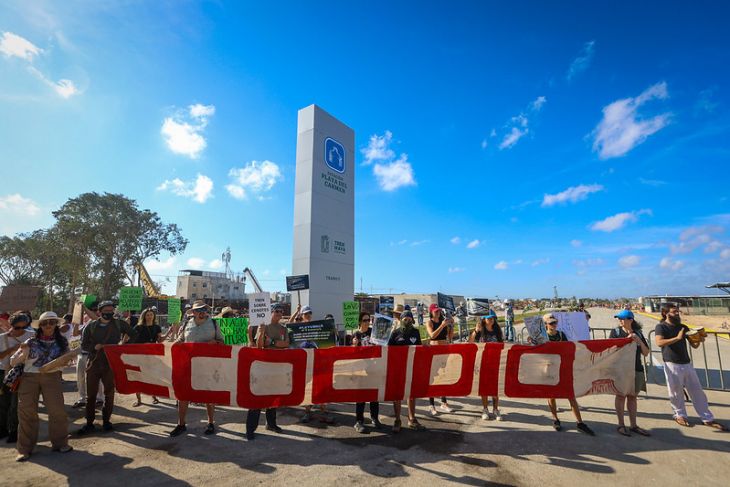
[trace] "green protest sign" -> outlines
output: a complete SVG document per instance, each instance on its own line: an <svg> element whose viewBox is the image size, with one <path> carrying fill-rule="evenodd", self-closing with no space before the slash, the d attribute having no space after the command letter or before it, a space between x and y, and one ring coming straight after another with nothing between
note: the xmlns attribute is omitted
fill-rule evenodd
<svg viewBox="0 0 730 487"><path fill-rule="evenodd" d="M216 318L214 319L218 325L224 338L226 345L243 345L248 344L248 318L242 317L240 318Z"/></svg>
<svg viewBox="0 0 730 487"><path fill-rule="evenodd" d="M178 298L170 298L167 300L168 308L167 312L168 316L168 324L172 324L179 323L181 318L181 300Z"/></svg>
<svg viewBox="0 0 730 487"><path fill-rule="evenodd" d="M124 287L120 289L119 298L118 310L123 311L131 310L138 311L142 309L143 289L140 287Z"/></svg>
<svg viewBox="0 0 730 487"><path fill-rule="evenodd" d="M97 301L97 297L95 295L87 294L89 295L85 294L80 297L81 301L86 308L89 308L93 303Z"/></svg>
<svg viewBox="0 0 730 487"><path fill-rule="evenodd" d="M358 328L359 323L360 303L357 301L347 301L343 303L343 312L344 326L346 330L354 330Z"/></svg>

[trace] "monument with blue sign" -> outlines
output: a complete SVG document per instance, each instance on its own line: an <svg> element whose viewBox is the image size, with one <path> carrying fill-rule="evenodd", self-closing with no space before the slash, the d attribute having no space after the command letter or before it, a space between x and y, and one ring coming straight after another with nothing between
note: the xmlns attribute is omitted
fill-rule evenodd
<svg viewBox="0 0 730 487"><path fill-rule="evenodd" d="M336 323L343 324L342 303L353 299L354 281L354 131L317 106L311 105L298 111L298 132L297 136L292 273L296 275L309 275L309 288L292 296L293 307L299 304L312 306L314 319L320 319L329 313L335 316Z"/></svg>

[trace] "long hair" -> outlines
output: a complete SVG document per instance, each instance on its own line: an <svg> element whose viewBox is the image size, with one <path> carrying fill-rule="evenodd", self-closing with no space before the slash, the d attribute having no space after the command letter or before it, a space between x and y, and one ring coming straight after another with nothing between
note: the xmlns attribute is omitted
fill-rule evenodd
<svg viewBox="0 0 730 487"><path fill-rule="evenodd" d="M59 347L63 350L67 350L69 346L68 341L61 333L60 328L57 323L54 328L54 338ZM36 340L40 341L42 334L42 329L40 325L36 330L35 337Z"/></svg>
<svg viewBox="0 0 730 487"><path fill-rule="evenodd" d="M153 321L153 325L156 324L157 320L157 315L155 311L151 308L145 308L140 315L139 322L138 320L138 325L141 325L146 326L146 322L145 318L147 313L149 312L153 313L154 318Z"/></svg>
<svg viewBox="0 0 730 487"><path fill-rule="evenodd" d="M364 316L371 316L371 314L365 311L361 311L359 314L358 325L361 323Z"/></svg>
<svg viewBox="0 0 730 487"><path fill-rule="evenodd" d="M499 341L503 341L503 337L501 328L496 317L492 319L494 319L493 330L497 336ZM478 325L481 336L484 337L486 334L487 329L486 318L481 317Z"/></svg>
<svg viewBox="0 0 730 487"><path fill-rule="evenodd" d="M664 303L666 304L662 304L660 310L662 318L661 321L666 323L668 315L670 309L677 308L678 310L678 306L674 303Z"/></svg>
<svg viewBox="0 0 730 487"><path fill-rule="evenodd" d="M636 331L640 331L642 330L642 326L641 323L640 323L634 319L633 318L631 326L632 330Z"/></svg>

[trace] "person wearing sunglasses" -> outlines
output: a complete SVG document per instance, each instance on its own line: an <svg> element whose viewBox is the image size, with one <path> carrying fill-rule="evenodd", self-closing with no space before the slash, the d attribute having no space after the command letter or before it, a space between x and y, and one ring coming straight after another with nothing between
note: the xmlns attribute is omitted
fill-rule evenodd
<svg viewBox="0 0 730 487"><path fill-rule="evenodd" d="M181 336L177 342L194 343L224 344L225 342L221 331L217 324L210 318L208 305L203 301L194 301L191 309L193 317L184 325L180 332ZM168 434L172 437L176 437L187 431L186 424L186 417L189 404L189 401L178 400L178 423L174 429ZM214 404L208 403L206 407L208 423L203 433L207 435L211 435L215 433L214 413L215 409Z"/></svg>
<svg viewBox="0 0 730 487"><path fill-rule="evenodd" d="M359 317L359 327L353 335L352 341L352 345L357 347L362 346L372 346L371 339L372 330L370 326L371 322L371 315L367 312L360 312ZM367 432L364 423L365 402L356 403L356 421L354 428L357 432L363 434ZM382 425L379 420L379 401L371 401L369 404L370 415L371 421L375 429L381 429Z"/></svg>
<svg viewBox="0 0 730 487"><path fill-rule="evenodd" d="M256 332L256 347L260 349L289 349L290 342L286 326L280 323L283 316L283 307L276 302L272 307L271 323L267 325L263 325L259 326ZM247 440L251 441L255 439L255 432L259 424L261 409L253 409L248 412L246 423L246 435ZM266 430L281 434L283 430L277 424L277 408L267 408L265 412L266 420Z"/></svg>
<svg viewBox="0 0 730 487"><path fill-rule="evenodd" d="M634 318L634 314L628 310L623 310L614 316L619 321L619 326L611 330L609 338L613 339L620 338L630 338L636 343L637 347L635 358L635 379L633 392L624 396L620 395L615 395L615 407L618 419L617 432L624 436L631 436L631 432L644 436L650 436L650 433L637 425L637 396L642 391L646 391L646 384L642 357L648 356L650 352L647 342L641 330L641 326ZM630 424L630 428L625 428L624 409L628 409Z"/></svg>
<svg viewBox="0 0 730 487"><path fill-rule="evenodd" d="M34 337L35 333L29 327L31 321L25 314L15 313L9 317L10 330L0 335L0 439L5 438L7 443L13 443L17 442L18 426L18 397L17 392L11 390L4 382L5 375L11 371L10 358L16 351L20 349L20 345L29 339Z"/></svg>
<svg viewBox="0 0 730 487"><path fill-rule="evenodd" d="M23 365L23 372L18 389L18 416L19 420L16 461L23 462L29 459L37 442L39 426L38 408L39 398L42 394L44 406L48 415L48 431L53 451L65 453L71 451L72 447L68 443L68 419L64 406L61 369L51 372L42 372L40 368L70 352L68 342L58 327L64 322L53 311L42 313L39 319L39 326L34 336L22 344L11 358L11 366Z"/></svg>

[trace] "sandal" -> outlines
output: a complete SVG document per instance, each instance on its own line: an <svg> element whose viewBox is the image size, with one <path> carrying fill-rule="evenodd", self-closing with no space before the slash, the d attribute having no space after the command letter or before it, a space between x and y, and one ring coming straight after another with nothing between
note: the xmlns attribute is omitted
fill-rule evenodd
<svg viewBox="0 0 730 487"><path fill-rule="evenodd" d="M642 436L648 437L652 435L648 431L636 426L635 426L630 428L630 431L638 434Z"/></svg>
<svg viewBox="0 0 730 487"><path fill-rule="evenodd" d="M142 404L142 402L140 401L135 401L132 405L132 407L140 407Z"/></svg>
<svg viewBox="0 0 730 487"><path fill-rule="evenodd" d="M679 416L675 416L677 417L674 417L675 422L680 425L685 427L689 427L691 426L689 422L688 422L686 418Z"/></svg>
<svg viewBox="0 0 730 487"><path fill-rule="evenodd" d="M728 428L722 424L714 421L709 421L711 422L703 422L704 425L707 426L711 427L720 431L728 431Z"/></svg>
<svg viewBox="0 0 730 487"><path fill-rule="evenodd" d="M617 432L622 435L625 436L630 437L631 435L628 430L625 426L620 426L618 427L617 428Z"/></svg>
<svg viewBox="0 0 730 487"><path fill-rule="evenodd" d="M413 420L409 420L408 425L409 428L417 431L424 430L425 428L418 420L414 419Z"/></svg>
<svg viewBox="0 0 730 487"><path fill-rule="evenodd" d="M159 404L160 402L158 398L153 396L153 400L152 403L155 404Z"/></svg>
<svg viewBox="0 0 730 487"><path fill-rule="evenodd" d="M400 419L396 419L394 422L392 429L393 433L399 433L401 429L401 426L402 424Z"/></svg>

